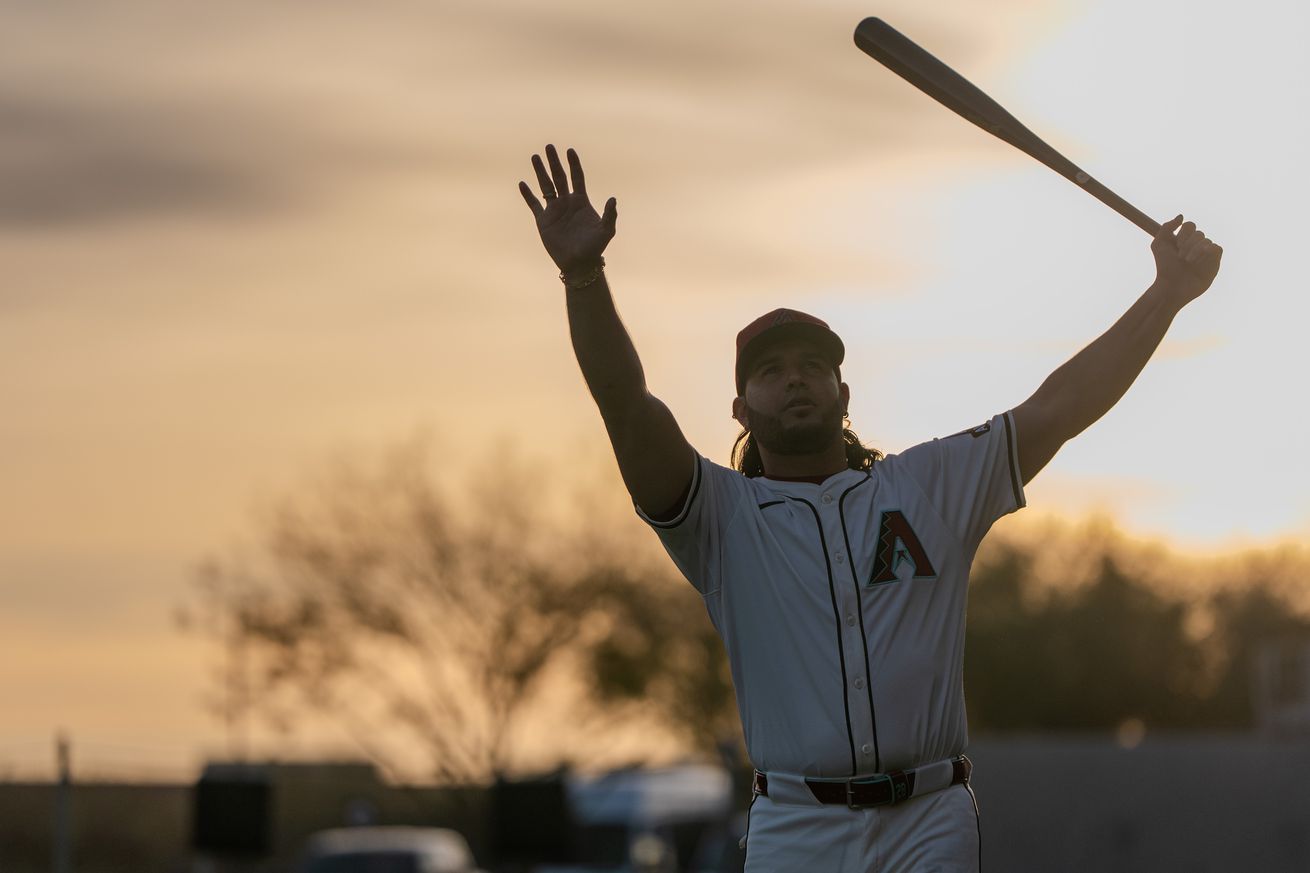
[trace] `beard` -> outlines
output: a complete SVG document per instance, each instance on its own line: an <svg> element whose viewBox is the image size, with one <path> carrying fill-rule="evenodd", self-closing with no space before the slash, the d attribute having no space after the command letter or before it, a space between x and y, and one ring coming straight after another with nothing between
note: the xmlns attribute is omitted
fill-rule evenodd
<svg viewBox="0 0 1310 873"><path fill-rule="evenodd" d="M746 412L750 432L758 445L777 455L803 455L816 454L827 450L836 442L841 442L844 416L838 399L831 404L823 408L815 407L813 413L805 419L785 424L780 416L769 415L747 405Z"/></svg>

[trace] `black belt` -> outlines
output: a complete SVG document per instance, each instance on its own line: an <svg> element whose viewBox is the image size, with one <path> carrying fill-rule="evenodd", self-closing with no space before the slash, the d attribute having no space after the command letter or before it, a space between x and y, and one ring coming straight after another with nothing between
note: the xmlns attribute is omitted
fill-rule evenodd
<svg viewBox="0 0 1310 873"><path fill-rule="evenodd" d="M816 799L825 804L837 804L857 808L897 804L915 796L916 771L912 769L841 781L823 780L806 778L805 782ZM951 785L967 783L972 769L972 763L966 756L961 755L952 759L952 778ZM755 770L753 790L755 794L768 796L766 773Z"/></svg>

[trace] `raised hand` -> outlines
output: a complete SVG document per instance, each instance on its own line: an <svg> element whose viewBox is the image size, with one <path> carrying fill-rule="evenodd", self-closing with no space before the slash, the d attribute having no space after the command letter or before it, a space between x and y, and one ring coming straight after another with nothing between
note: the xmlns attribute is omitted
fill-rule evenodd
<svg viewBox="0 0 1310 873"><path fill-rule="evenodd" d="M540 157L534 153L532 161L545 203L544 208L524 181L520 181L519 190L533 213L541 239L549 255L563 273L597 263L606 246L615 234L617 211L616 199L612 197L606 202L603 216L597 214L588 199L583 170L577 154L571 147L567 152L573 183L571 192L568 178L553 145L548 144L545 149L551 172L548 176Z"/></svg>
<svg viewBox="0 0 1310 873"><path fill-rule="evenodd" d="M1151 245L1157 268L1156 284L1162 287L1181 306L1200 296L1212 283L1218 271L1223 249L1210 240L1190 221L1184 223L1182 214L1165 223Z"/></svg>

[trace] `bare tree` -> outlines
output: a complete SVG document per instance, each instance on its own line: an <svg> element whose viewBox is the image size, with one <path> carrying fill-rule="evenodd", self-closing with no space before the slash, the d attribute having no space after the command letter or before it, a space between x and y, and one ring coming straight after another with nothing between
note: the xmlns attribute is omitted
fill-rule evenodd
<svg viewBox="0 0 1310 873"><path fill-rule="evenodd" d="M558 759L597 753L611 732L624 725L686 719L691 704L676 693L689 683L665 680L657 707L635 695L610 694L602 679L620 669L644 671L643 689L662 688L650 676L691 667L692 681L720 689L726 675L721 658L689 662L669 637L686 636L693 651L705 644L695 634L713 633L700 605L665 568L599 547L596 530L551 519L543 496L550 486L530 464L501 456L468 487L457 490L433 478L424 443L412 443L390 454L377 472L360 471L358 464L343 463L316 489L279 503L260 525L263 536L254 558L210 559L200 571L196 591L211 613L228 611L234 620L227 644L241 647L250 678L225 682L244 694L226 697L226 716L243 705L275 724L294 725L308 710L335 720L384 768L398 774L397 744L425 749L431 777L444 781L481 781L513 768L523 736L547 737ZM656 658L605 670L633 628L654 628L660 643ZM694 712L689 746L709 746L707 721L723 722ZM726 701L712 697L711 705L731 713L730 685Z"/></svg>

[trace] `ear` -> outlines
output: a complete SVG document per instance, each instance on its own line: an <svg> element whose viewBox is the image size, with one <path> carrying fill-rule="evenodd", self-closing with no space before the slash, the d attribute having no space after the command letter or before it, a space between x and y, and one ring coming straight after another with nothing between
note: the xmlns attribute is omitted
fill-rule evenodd
<svg viewBox="0 0 1310 873"><path fill-rule="evenodd" d="M746 402L744 398L739 396L735 398L732 403L732 417L744 428L749 428L746 412Z"/></svg>
<svg viewBox="0 0 1310 873"><path fill-rule="evenodd" d="M843 412L849 410L850 393L849 386L843 382L839 384L839 395L842 405Z"/></svg>

